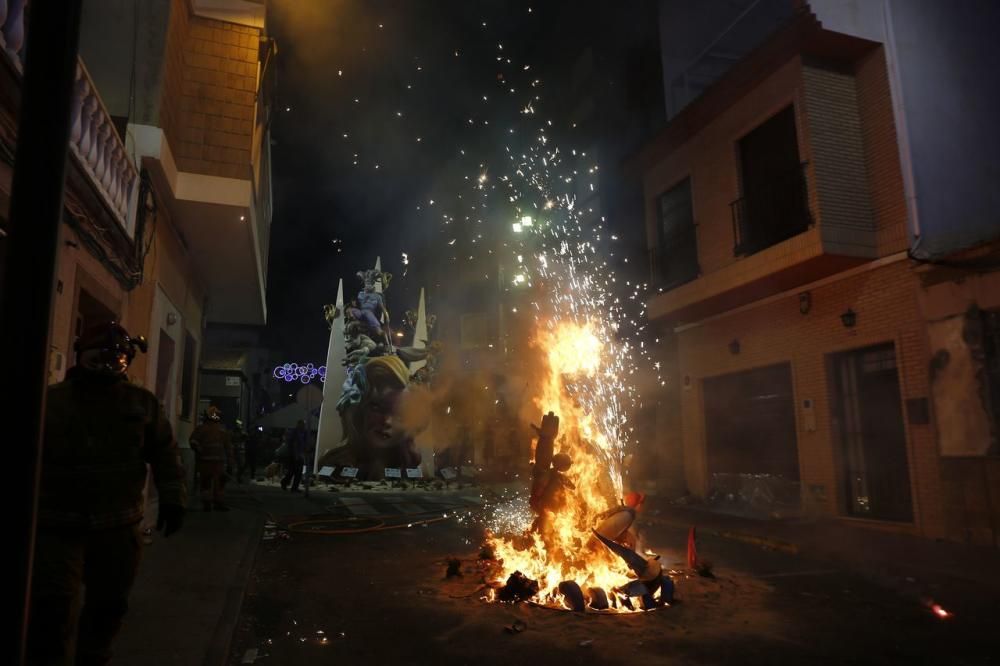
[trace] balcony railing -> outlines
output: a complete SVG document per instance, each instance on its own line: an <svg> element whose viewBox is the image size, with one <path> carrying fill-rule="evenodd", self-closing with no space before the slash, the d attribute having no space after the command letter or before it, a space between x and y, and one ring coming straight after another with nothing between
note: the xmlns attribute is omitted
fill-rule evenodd
<svg viewBox="0 0 1000 666"><path fill-rule="evenodd" d="M70 150L111 213L127 232L131 233L129 213L133 193L137 187L138 173L121 140L82 62L78 61L74 86ZM0 0L0 45L9 62L18 73L22 72L25 41L25 12L26 0Z"/></svg>
<svg viewBox="0 0 1000 666"><path fill-rule="evenodd" d="M734 254L738 256L750 255L806 231L813 223L808 203L808 192L806 176L806 163L802 163L799 167L775 179L767 187L754 189L730 204L734 237Z"/></svg>
<svg viewBox="0 0 1000 666"><path fill-rule="evenodd" d="M78 61L71 114L71 128L70 149L82 168L91 178L92 182L119 223L131 234L129 214L132 195L138 181L138 172L127 151L82 62Z"/></svg>
<svg viewBox="0 0 1000 666"><path fill-rule="evenodd" d="M686 229L667 238L662 239L660 246L649 251L650 268L653 286L659 289L668 290L696 279L700 273L697 252L696 229L693 225Z"/></svg>
<svg viewBox="0 0 1000 666"><path fill-rule="evenodd" d="M17 71L22 71L22 52L25 41L25 12L26 0L0 0L0 46L7 55Z"/></svg>

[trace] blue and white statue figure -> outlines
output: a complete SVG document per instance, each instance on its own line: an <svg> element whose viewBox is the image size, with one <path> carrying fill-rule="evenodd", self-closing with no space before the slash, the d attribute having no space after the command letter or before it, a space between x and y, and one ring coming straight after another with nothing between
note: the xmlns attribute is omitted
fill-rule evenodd
<svg viewBox="0 0 1000 666"><path fill-rule="evenodd" d="M359 292L356 300L348 310L352 317L363 324L368 331L369 336L375 339L384 339L385 335L383 330L382 323L385 313L385 304L383 296L376 284L380 282L383 289L387 286L388 281L391 276L376 269L369 269L357 272L357 276L363 280L364 284L363 290Z"/></svg>

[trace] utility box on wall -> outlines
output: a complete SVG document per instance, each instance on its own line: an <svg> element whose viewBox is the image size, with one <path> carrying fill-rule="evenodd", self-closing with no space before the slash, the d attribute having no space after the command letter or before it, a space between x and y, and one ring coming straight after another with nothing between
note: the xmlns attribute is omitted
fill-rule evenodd
<svg viewBox="0 0 1000 666"><path fill-rule="evenodd" d="M802 399L802 427L807 432L816 432L816 419L813 399L808 398Z"/></svg>
<svg viewBox="0 0 1000 666"><path fill-rule="evenodd" d="M49 355L49 369L48 380L50 384L57 383L63 380L65 376L65 354L58 349L52 348Z"/></svg>

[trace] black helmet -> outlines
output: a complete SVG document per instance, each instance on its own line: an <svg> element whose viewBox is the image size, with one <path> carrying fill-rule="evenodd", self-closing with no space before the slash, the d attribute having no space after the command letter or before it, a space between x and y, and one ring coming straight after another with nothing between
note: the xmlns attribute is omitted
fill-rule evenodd
<svg viewBox="0 0 1000 666"><path fill-rule="evenodd" d="M76 341L74 348L77 353L77 364L89 369L112 375L124 375L135 356L137 349L145 353L147 349L147 341L141 336L133 337L117 322L112 321L96 325L87 329Z"/></svg>

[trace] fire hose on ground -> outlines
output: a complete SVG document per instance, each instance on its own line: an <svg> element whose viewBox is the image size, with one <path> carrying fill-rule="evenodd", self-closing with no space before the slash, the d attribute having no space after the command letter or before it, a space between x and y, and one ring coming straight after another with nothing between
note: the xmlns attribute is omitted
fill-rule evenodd
<svg viewBox="0 0 1000 666"><path fill-rule="evenodd" d="M454 517L456 510L468 509L474 505L463 505L443 512L429 511L407 516L398 514L376 514L356 516L334 516L295 521L288 524L285 529L290 533L334 536L360 534L431 525ZM335 525L344 524L343 528L332 528L308 527L312 525ZM356 523L374 523L357 528ZM402 522L391 522L402 518Z"/></svg>
<svg viewBox="0 0 1000 666"><path fill-rule="evenodd" d="M325 535L343 535L376 532L427 525L446 520L451 516L437 516L433 518L423 519L395 524L386 524L382 518L390 518L390 516L366 516L362 518L352 518L316 519L294 522L287 525L287 531L300 534ZM326 525L333 523L342 522L346 523L364 521L366 520L375 521L374 525L358 528L353 527L344 529L330 529L308 528L303 526L319 524Z"/></svg>

